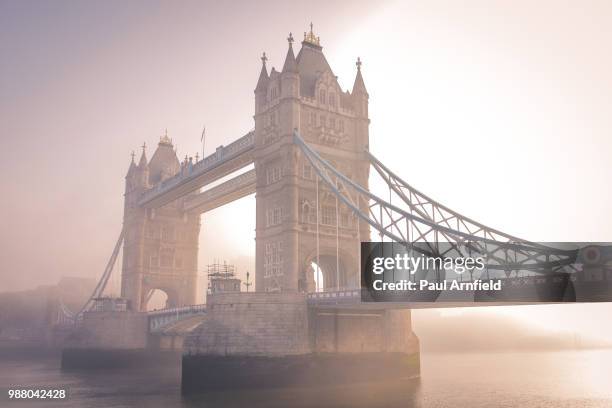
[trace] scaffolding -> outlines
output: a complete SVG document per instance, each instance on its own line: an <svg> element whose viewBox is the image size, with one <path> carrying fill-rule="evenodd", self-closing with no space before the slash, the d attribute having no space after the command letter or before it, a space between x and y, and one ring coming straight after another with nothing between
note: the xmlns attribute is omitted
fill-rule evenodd
<svg viewBox="0 0 612 408"><path fill-rule="evenodd" d="M211 294L221 292L240 292L241 280L236 277L236 270L235 266L224 261L223 263L215 262L211 264L207 265L208 289L208 294Z"/></svg>

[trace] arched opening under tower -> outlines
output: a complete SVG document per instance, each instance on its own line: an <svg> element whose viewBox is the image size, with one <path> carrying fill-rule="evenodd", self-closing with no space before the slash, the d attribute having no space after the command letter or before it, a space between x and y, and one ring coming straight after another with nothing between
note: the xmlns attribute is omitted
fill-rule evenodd
<svg viewBox="0 0 612 408"><path fill-rule="evenodd" d="M309 292L313 292L332 291L346 289L354 286L353 280L349 277L347 263L343 261L341 254L339 258L334 255L322 254L317 257L310 259L306 268L307 278L310 283L308 289Z"/></svg>
<svg viewBox="0 0 612 408"><path fill-rule="evenodd" d="M256 218L256 205L254 193L244 194L230 190L224 194L225 198L219 200L220 205L216 205L201 208L201 228L198 240L199 244L198 265L198 303L205 303L208 292L209 277L207 273L208 265L227 262L227 264L235 267L235 277L241 280L240 291L247 291L247 272L249 272L248 289L254 292L255 270L255 240ZM217 188L223 184L239 177L243 177L249 172L255 170L252 164L241 168L205 186L200 193L204 193Z"/></svg>
<svg viewBox="0 0 612 408"><path fill-rule="evenodd" d="M313 274L313 278L315 286L315 292L319 292L323 291L324 285L323 271L322 270L317 263L313 261L310 266L311 266Z"/></svg>
<svg viewBox="0 0 612 408"><path fill-rule="evenodd" d="M164 290L160 289L152 289L147 296L147 299L145 299L145 306L146 304L145 310L148 311L164 309L170 307L169 303L169 296Z"/></svg>

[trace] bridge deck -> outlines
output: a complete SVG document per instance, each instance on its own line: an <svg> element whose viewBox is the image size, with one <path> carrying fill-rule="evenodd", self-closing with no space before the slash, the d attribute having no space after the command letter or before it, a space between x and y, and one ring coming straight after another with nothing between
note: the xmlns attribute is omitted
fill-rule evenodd
<svg viewBox="0 0 612 408"><path fill-rule="evenodd" d="M256 174L254 169L237 176L223 183L186 200L184 207L184 211L196 211L201 213L206 212L251 194L255 193L256 183Z"/></svg>
<svg viewBox="0 0 612 408"><path fill-rule="evenodd" d="M154 331L154 333L162 335L181 335L192 331L203 322L207 318L207 314L200 314L196 315L190 316L184 318L168 324L159 328L159 329Z"/></svg>
<svg viewBox="0 0 612 408"><path fill-rule="evenodd" d="M161 182L155 187L144 192L138 203L141 207L153 208L160 207L223 177L253 162L252 151L255 145L254 131L252 131L227 146L218 147L215 152L192 166L185 169L174 176Z"/></svg>

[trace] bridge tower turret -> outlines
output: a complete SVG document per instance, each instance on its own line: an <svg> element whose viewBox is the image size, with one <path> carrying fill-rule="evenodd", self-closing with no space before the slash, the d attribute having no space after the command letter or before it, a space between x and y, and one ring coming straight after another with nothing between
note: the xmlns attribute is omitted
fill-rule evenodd
<svg viewBox="0 0 612 408"><path fill-rule="evenodd" d="M267 97L269 78L266 65L267 59L265 52L261 56L262 65L258 81L255 90L255 115L260 114L259 110L265 106L265 101Z"/></svg>
<svg viewBox="0 0 612 408"><path fill-rule="evenodd" d="M323 282L318 282L319 289L359 287L359 242L370 238L366 223L360 223L348 208L337 202L332 193L319 183L315 171L293 142L293 131L298 130L307 143L321 154L339 170L368 188L369 163L364 153L368 145L367 94L359 65L353 93L343 93L323 53L319 37L314 35L311 24L311 30L305 34L297 58L293 51L293 35L288 36L289 45L282 71L278 72L273 68L268 78L265 74L265 59L255 92L255 164L257 176L256 197L256 291L315 291L315 282L312 263L316 263L323 273Z"/></svg>
<svg viewBox="0 0 612 408"><path fill-rule="evenodd" d="M362 62L358 56L356 63L357 71L352 91L351 96L356 117L355 122L355 137L359 145L368 147L369 131L369 116L368 112L369 96L365 86L361 71Z"/></svg>
<svg viewBox="0 0 612 408"><path fill-rule="evenodd" d="M149 163L146 158L145 145L138 165L132 160L126 178L124 214L124 238L121 295L129 300L131 309L137 311L145 310L152 291L158 289L166 293L168 307L196 304L197 282L197 258L200 221L199 214L184 212L182 204L185 197L155 209L146 209L137 204L144 191L155 186L179 172L181 168L170 138L166 134L161 139Z"/></svg>

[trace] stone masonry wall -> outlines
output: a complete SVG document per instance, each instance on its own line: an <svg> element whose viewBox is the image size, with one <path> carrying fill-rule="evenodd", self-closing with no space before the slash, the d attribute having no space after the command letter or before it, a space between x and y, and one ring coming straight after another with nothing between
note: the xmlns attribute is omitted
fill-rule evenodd
<svg viewBox="0 0 612 408"><path fill-rule="evenodd" d="M147 347L148 325L147 315L145 313L127 312L85 312L83 319L83 323L77 332L70 336L68 343L69 347L84 348L115 349L143 349Z"/></svg>
<svg viewBox="0 0 612 408"><path fill-rule="evenodd" d="M411 310L390 310L368 311L356 309L341 310L333 309L312 309L310 315L310 339L312 350L316 352L348 353L389 352L398 352L411 354L419 351L418 339L411 329Z"/></svg>
<svg viewBox="0 0 612 408"><path fill-rule="evenodd" d="M253 293L226 293L209 295L207 299L207 320L185 340L184 351L189 354L271 356L304 354L309 353L307 307L304 295L293 293L275 293L255 292Z"/></svg>
<svg viewBox="0 0 612 408"><path fill-rule="evenodd" d="M384 331L385 335L385 351L390 352L397 352L412 353L419 352L420 347L418 338L412 330L411 315L411 310L403 310L391 309L385 311Z"/></svg>

